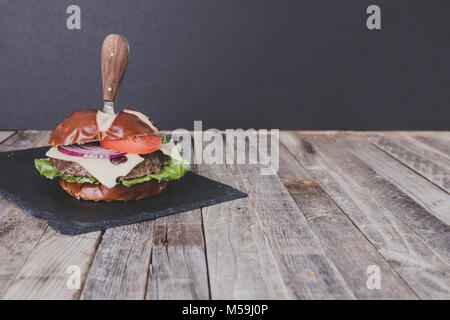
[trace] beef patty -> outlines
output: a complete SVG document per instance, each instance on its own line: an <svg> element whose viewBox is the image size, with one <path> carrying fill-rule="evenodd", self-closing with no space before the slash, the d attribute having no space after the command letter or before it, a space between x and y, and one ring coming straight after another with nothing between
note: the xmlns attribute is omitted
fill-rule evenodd
<svg viewBox="0 0 450 320"><path fill-rule="evenodd" d="M140 156L144 158L144 160L136 166L125 176L119 177L119 179L132 179L141 177L151 173L159 172L162 166L169 164L169 157L165 155L159 150L149 154L141 154ZM55 168L63 175L67 176L86 177L93 177L90 173L81 166L74 162L50 158L50 161ZM126 156L119 157L110 159L113 164L119 164L127 161Z"/></svg>

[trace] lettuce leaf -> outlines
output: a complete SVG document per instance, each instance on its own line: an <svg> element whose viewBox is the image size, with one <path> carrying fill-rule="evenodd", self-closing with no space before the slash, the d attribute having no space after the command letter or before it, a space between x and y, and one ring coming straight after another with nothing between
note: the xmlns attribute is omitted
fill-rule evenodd
<svg viewBox="0 0 450 320"><path fill-rule="evenodd" d="M100 184L100 183L96 178L90 177L76 177L61 175L62 176L60 177L69 182L88 183L96 184Z"/></svg>
<svg viewBox="0 0 450 320"><path fill-rule="evenodd" d="M53 179L56 177L60 177L67 181L71 182L88 183L99 184L98 180L92 177L74 177L62 175L59 171L58 172L51 163L49 158L44 158L46 159L35 159L35 166L40 173L42 175L49 179Z"/></svg>
<svg viewBox="0 0 450 320"><path fill-rule="evenodd" d="M54 167L50 162L50 161L49 157L45 159L35 159L34 162L35 162L35 166L40 173L42 175L49 179L53 179L60 176L60 174Z"/></svg>
<svg viewBox="0 0 450 320"><path fill-rule="evenodd" d="M162 167L161 171L154 173L141 177L133 179L125 179L121 180L122 184L128 187L132 186L132 185L152 180L153 179L157 179L159 182L166 179L173 180L177 180L181 178L184 174L190 170L189 162L185 160L181 161L177 161L169 158L169 165Z"/></svg>

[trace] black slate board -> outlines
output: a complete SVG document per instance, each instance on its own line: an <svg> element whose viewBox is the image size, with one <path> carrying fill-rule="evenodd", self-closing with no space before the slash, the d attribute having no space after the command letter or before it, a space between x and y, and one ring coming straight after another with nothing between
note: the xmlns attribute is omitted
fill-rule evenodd
<svg viewBox="0 0 450 320"><path fill-rule="evenodd" d="M46 219L51 227L60 233L75 235L156 218L236 199L246 197L247 195L229 186L190 172L181 179L170 183L165 193L153 198L135 201L123 202L100 202L76 200L61 189L56 179L51 180L41 176L34 166L34 158L44 158L48 147L38 148L0 153L0 192L31 214L36 217Z"/></svg>

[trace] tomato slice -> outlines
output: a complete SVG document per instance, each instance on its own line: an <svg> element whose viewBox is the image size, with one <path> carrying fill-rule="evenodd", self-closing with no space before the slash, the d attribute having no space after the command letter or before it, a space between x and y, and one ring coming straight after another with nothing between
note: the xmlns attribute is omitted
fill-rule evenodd
<svg viewBox="0 0 450 320"><path fill-rule="evenodd" d="M133 137L128 139L106 140L100 141L101 147L112 150L122 152L134 154L145 154L153 152L159 150L161 145L162 140L159 136L155 135L147 135L143 136Z"/></svg>

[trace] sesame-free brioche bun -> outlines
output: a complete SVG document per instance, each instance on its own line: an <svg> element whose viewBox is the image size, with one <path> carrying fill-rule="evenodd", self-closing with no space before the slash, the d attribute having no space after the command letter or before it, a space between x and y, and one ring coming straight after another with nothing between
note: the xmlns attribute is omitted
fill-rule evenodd
<svg viewBox="0 0 450 320"><path fill-rule="evenodd" d="M74 197L78 199L100 201L121 201L138 200L155 196L161 194L167 187L169 180L165 180L160 182L156 180L151 180L147 182L139 183L129 187L119 184L112 188L108 188L101 184L69 182L60 178L59 183L63 190L64 190Z"/></svg>
<svg viewBox="0 0 450 320"><path fill-rule="evenodd" d="M63 121L50 133L49 144L55 147L59 145L63 145L80 144L95 141L123 139L151 134L159 130L152 120L140 112L126 109L114 115L110 115L99 110L89 109L72 112L70 116Z"/></svg>

